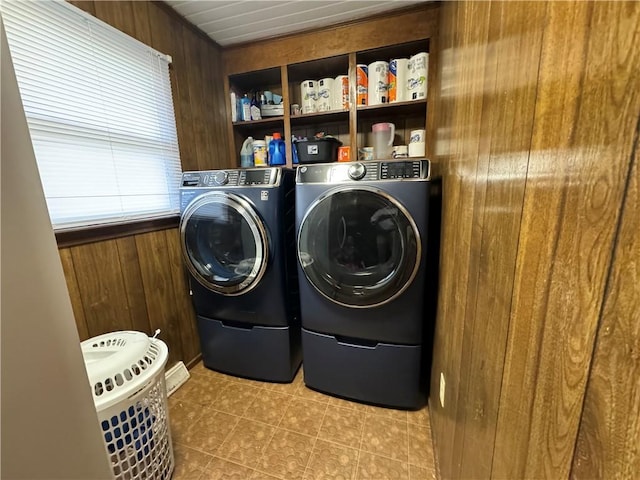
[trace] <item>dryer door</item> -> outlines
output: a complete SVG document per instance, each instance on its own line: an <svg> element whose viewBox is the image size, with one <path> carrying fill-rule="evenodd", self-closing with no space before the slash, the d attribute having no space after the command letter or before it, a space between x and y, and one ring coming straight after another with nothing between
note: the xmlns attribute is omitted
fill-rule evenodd
<svg viewBox="0 0 640 480"><path fill-rule="evenodd" d="M251 204L240 196L223 192L211 192L200 196L189 205L184 212L180 223L181 245L187 268L196 279L207 289L225 295L239 295L248 292L259 283L265 272L268 260L268 245L267 232L263 222Z"/></svg>
<svg viewBox="0 0 640 480"><path fill-rule="evenodd" d="M372 187L359 186L339 188L326 193L311 205L301 223L298 235L298 259L307 278L319 293L335 303L348 307L363 308L378 306L390 302L398 296L410 285L418 270L421 256L421 245L416 224L404 207L386 192Z"/></svg>

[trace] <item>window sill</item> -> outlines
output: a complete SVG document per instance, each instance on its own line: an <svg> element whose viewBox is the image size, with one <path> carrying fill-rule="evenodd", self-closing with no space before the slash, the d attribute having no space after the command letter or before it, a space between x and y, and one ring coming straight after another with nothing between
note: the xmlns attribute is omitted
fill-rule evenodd
<svg viewBox="0 0 640 480"><path fill-rule="evenodd" d="M59 248L63 248L118 238L132 235L173 228L179 225L180 215L174 215L176 216L149 219L145 220L139 220L132 222L127 222L59 230L55 232L56 240Z"/></svg>

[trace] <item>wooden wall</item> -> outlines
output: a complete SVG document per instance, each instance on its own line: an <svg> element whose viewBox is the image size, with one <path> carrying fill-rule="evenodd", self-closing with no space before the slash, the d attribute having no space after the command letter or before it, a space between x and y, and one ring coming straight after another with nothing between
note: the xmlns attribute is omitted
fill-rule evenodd
<svg viewBox="0 0 640 480"><path fill-rule="evenodd" d="M183 271L177 228L173 228L59 249L81 339L116 330L132 329L152 333L157 327L163 331L160 336L169 346L169 366L179 360L189 363L200 354L194 316ZM226 129L226 103L224 99L220 48L170 11L167 6L158 2L128 1L72 1L76 6L160 51L172 56L171 79L180 152L183 170L204 170L231 166Z"/></svg>
<svg viewBox="0 0 640 480"><path fill-rule="evenodd" d="M640 471L640 205L637 157L640 115L640 5L636 2L444 2L441 16L437 155L443 171L443 220L440 291L430 401L436 452L442 478L631 478ZM444 407L439 398L441 372L445 375Z"/></svg>

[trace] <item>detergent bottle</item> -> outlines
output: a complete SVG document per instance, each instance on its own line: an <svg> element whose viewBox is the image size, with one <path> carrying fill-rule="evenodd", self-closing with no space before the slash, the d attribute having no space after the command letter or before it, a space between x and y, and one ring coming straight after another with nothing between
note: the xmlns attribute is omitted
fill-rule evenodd
<svg viewBox="0 0 640 480"><path fill-rule="evenodd" d="M274 132L273 138L269 144L269 165L273 166L286 165L286 149L284 141L281 137L281 134L278 132Z"/></svg>
<svg viewBox="0 0 640 480"><path fill-rule="evenodd" d="M254 167L254 163L253 146L254 139L250 136L243 142L240 153L240 166L243 168L249 168Z"/></svg>

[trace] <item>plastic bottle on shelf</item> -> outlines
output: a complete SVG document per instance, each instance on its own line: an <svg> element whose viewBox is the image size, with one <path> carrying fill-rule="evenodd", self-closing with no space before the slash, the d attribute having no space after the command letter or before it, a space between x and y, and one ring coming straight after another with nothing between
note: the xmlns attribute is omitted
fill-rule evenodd
<svg viewBox="0 0 640 480"><path fill-rule="evenodd" d="M261 112L259 103L256 95L254 94L253 98L251 99L250 108L250 112L251 120L259 120L263 117L261 117Z"/></svg>
<svg viewBox="0 0 640 480"><path fill-rule="evenodd" d="M243 97L241 100L241 114L242 112L241 120L244 121L250 121L251 119L251 101L246 93Z"/></svg>
<svg viewBox="0 0 640 480"><path fill-rule="evenodd" d="M292 140L291 138L292 144L292 163L295 164L299 164L298 154L297 153L297 144L296 146L297 139L295 135L292 135Z"/></svg>
<svg viewBox="0 0 640 480"><path fill-rule="evenodd" d="M250 136L243 142L240 153L240 166L243 168L249 168L254 167L254 163L253 146L254 139Z"/></svg>
<svg viewBox="0 0 640 480"><path fill-rule="evenodd" d="M269 165L273 166L284 165L286 164L286 149L284 141L281 137L281 134L278 132L274 132L273 138L269 144Z"/></svg>

